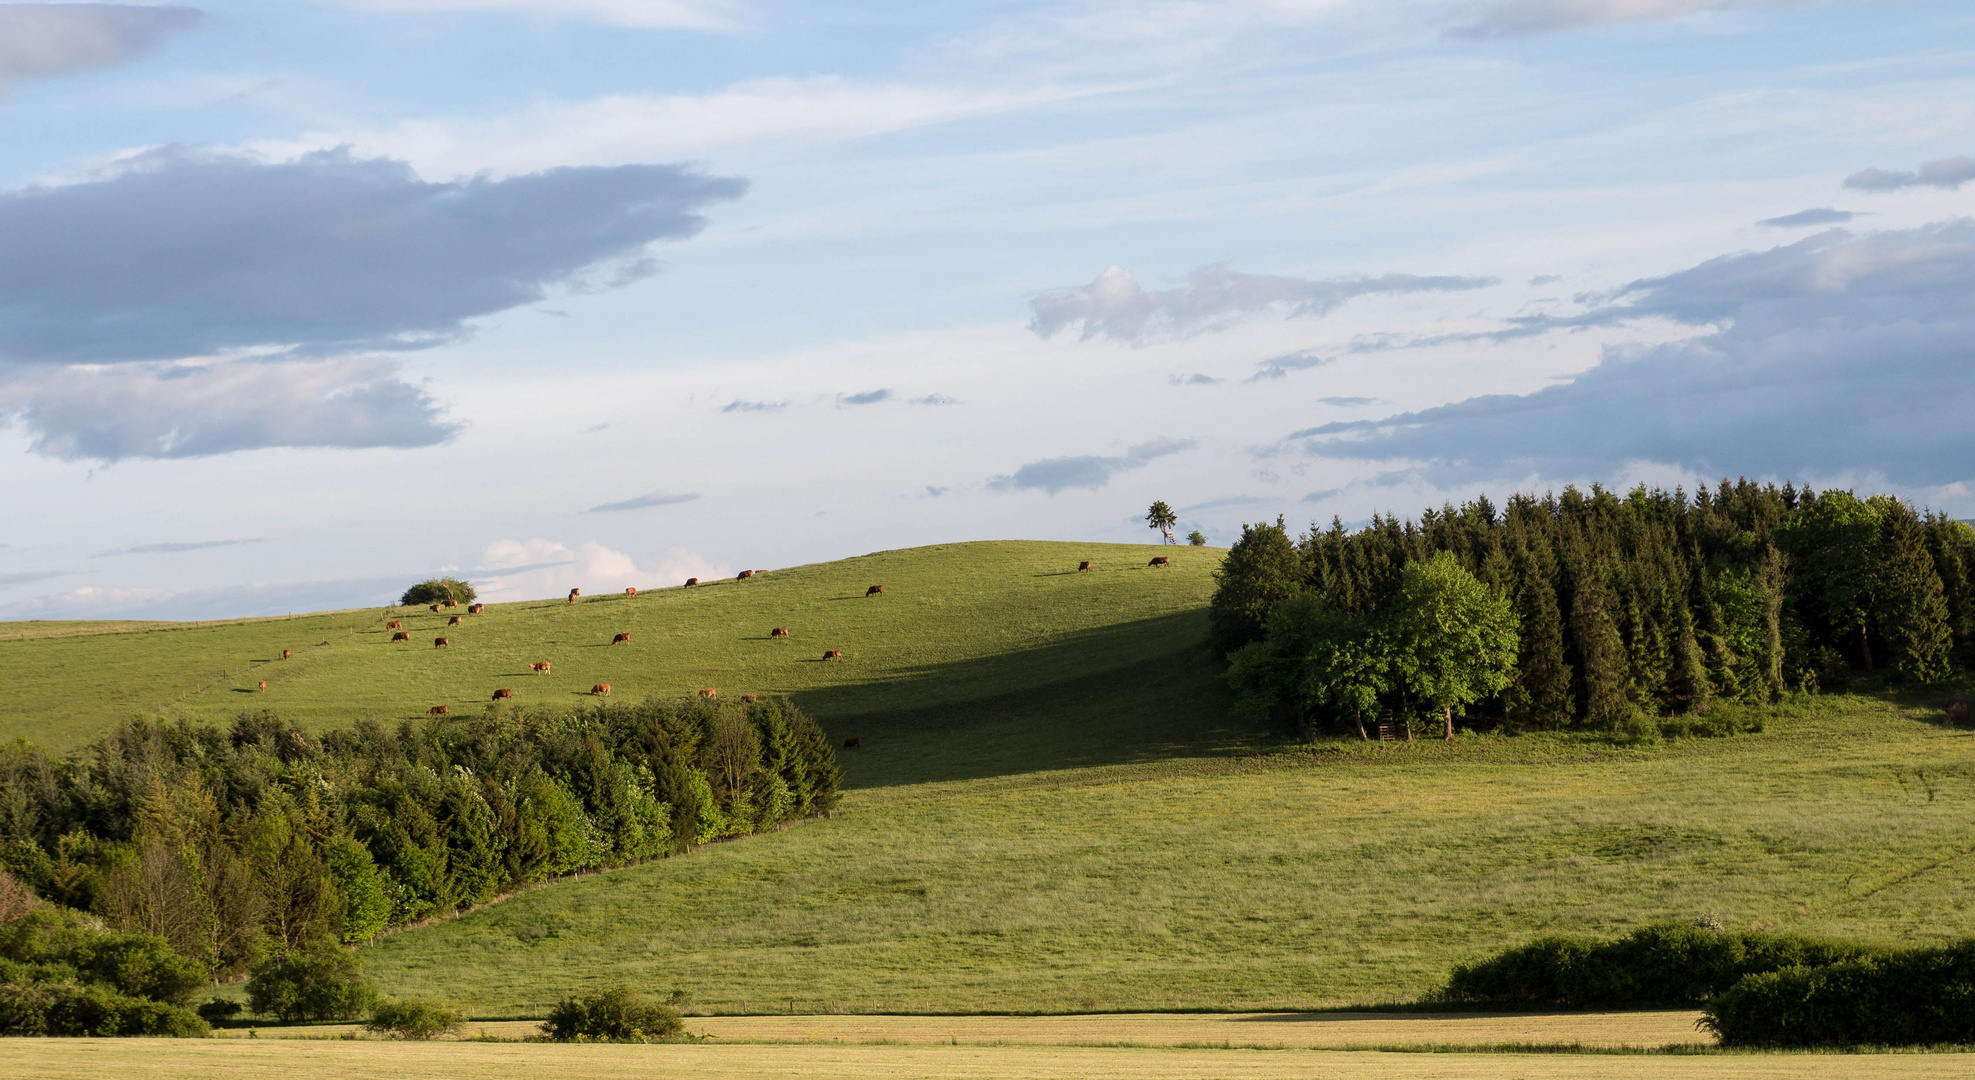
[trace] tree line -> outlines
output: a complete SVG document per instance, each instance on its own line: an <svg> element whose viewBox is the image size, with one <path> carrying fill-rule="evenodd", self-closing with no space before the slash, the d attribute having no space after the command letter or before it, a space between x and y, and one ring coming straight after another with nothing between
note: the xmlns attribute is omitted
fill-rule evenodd
<svg viewBox="0 0 1975 1080"><path fill-rule="evenodd" d="M1620 727L1648 718L1705 712L1710 702L1770 703L1786 693L1839 687L1856 671L1878 671L1897 681L1921 685L1946 679L1975 643L1975 528L1891 496L1725 480L1691 494L1641 486L1623 495L1602 488L1510 497L1500 510L1485 496L1405 520L1379 514L1354 532L1336 520L1292 538L1282 521L1245 526L1222 566L1210 613L1210 645L1251 707L1289 717L1310 730L1360 730L1367 715L1389 716L1408 730L1416 719L1452 723L1454 714L1527 728Z"/></svg>
<svg viewBox="0 0 1975 1080"><path fill-rule="evenodd" d="M55 760L23 741L0 751L0 865L44 899L95 914L120 931L153 935L218 978L236 975L279 957L373 937L389 927L478 904L525 885L572 872L631 864L832 810L839 796L839 775L833 750L819 726L787 701L720 704L695 699L593 707L569 712L491 710L478 718L438 718L389 726L367 721L316 737L266 711L241 715L229 728L135 720L65 760Z"/></svg>

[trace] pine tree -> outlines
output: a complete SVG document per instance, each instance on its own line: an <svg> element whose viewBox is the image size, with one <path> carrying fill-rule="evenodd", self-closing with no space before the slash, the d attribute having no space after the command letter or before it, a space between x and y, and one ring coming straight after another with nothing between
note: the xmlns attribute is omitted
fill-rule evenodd
<svg viewBox="0 0 1975 1080"><path fill-rule="evenodd" d="M1572 670L1565 657L1564 627L1552 573L1545 559L1539 557L1526 538L1518 537L1511 562L1514 594L1522 628L1521 651L1516 679L1505 693L1509 715L1520 722L1549 727L1567 725L1571 719L1572 703L1571 687Z"/></svg>
<svg viewBox="0 0 1975 1080"><path fill-rule="evenodd" d="M1614 726L1627 714L1626 650L1613 617L1610 590L1602 578L1603 567L1579 542L1572 553L1574 588L1570 623L1578 661L1585 720L1594 726Z"/></svg>
<svg viewBox="0 0 1975 1080"><path fill-rule="evenodd" d="M1922 525L1912 508L1901 502L1890 501L1881 509L1878 560L1877 620L1888 648L1888 666L1902 679L1925 684L1938 681L1948 676L1952 634L1944 587L1926 543Z"/></svg>

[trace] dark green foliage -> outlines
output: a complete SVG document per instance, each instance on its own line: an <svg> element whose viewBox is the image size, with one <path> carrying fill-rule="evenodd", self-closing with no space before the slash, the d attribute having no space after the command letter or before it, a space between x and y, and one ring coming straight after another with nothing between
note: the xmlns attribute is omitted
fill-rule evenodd
<svg viewBox="0 0 1975 1080"><path fill-rule="evenodd" d="M575 1041L579 1039L639 1042L676 1036L683 1032L683 1022L675 1008L648 999L621 985L591 996L566 998L555 1006L541 1029L546 1038L556 1041Z"/></svg>
<svg viewBox="0 0 1975 1080"><path fill-rule="evenodd" d="M1694 926L1650 926L1613 942L1566 936L1547 937L1475 964L1456 967L1440 999L1452 1002L1540 1008L1669 1007L1698 1005L1733 986L1745 976L1800 965L1831 964L1865 955L1863 947L1763 932L1729 932Z"/></svg>
<svg viewBox="0 0 1975 1080"><path fill-rule="evenodd" d="M1217 657L1224 657L1252 641L1261 640L1268 619L1276 604L1300 589L1305 574L1303 563L1281 520L1274 524L1244 525L1241 537L1234 543L1216 573L1217 587L1209 606L1209 643Z"/></svg>
<svg viewBox="0 0 1975 1080"><path fill-rule="evenodd" d="M0 925L0 1033L22 1035L142 1035L195 1036L209 1033L206 1023L183 1006L193 991L206 984L210 975L204 966L175 953L164 939L149 935L125 935L96 930L79 913L41 904L23 916Z"/></svg>
<svg viewBox="0 0 1975 1080"><path fill-rule="evenodd" d="M247 985L249 1004L257 1014L287 1022L315 1020L351 1020L365 1014L376 1000L376 989L362 979L360 961L355 954L333 946L319 946L269 960L257 967Z"/></svg>
<svg viewBox="0 0 1975 1080"><path fill-rule="evenodd" d="M408 588L401 597L399 604L409 606L423 606L450 600L459 604L471 604L478 596L471 584L461 579L446 577L425 580Z"/></svg>
<svg viewBox="0 0 1975 1080"><path fill-rule="evenodd" d="M224 1024L235 1019L244 1011L245 1007L242 1003L228 999L215 997L197 1006L195 1012L203 1020L212 1025Z"/></svg>
<svg viewBox="0 0 1975 1080"><path fill-rule="evenodd" d="M1208 542L1208 537L1198 529L1190 531L1187 537L1188 545L1198 547L1205 546Z"/></svg>
<svg viewBox="0 0 1975 1080"><path fill-rule="evenodd" d="M1945 947L1888 952L1819 965L1792 966L1747 977L1705 1005L1703 1023L1728 1046L1798 1047L1872 1045L1900 1046L1975 1043L1975 941Z"/></svg>
<svg viewBox="0 0 1975 1080"><path fill-rule="evenodd" d="M570 712L499 713L386 728L368 721L317 739L266 713L242 715L229 730L134 721L59 765L22 745L0 754L0 853L48 898L93 908L120 928L152 931L164 954L196 957L196 986L213 971L243 973L269 954L297 953L324 941L359 942L393 924L467 906L550 876L661 857L719 837L742 835L832 810L841 782L829 741L813 720L782 700L733 705L701 701L653 700Z"/></svg>
<svg viewBox="0 0 1975 1080"><path fill-rule="evenodd" d="M366 1028L372 1032L413 1040L428 1040L457 1029L465 1022L465 1016L457 1010L419 1000L379 1001L372 1009Z"/></svg>
<svg viewBox="0 0 1975 1080"><path fill-rule="evenodd" d="M210 1034L209 1025L190 1010L149 999L122 994L103 985L48 981L27 983L9 982L0 985L0 1034L40 1036L98 1036L202 1037Z"/></svg>
<svg viewBox="0 0 1975 1080"><path fill-rule="evenodd" d="M1944 679L1955 656L1975 662L1975 529L1937 514L1919 515L1899 499L1724 481L1717 488L1671 492L1641 487L1621 496L1597 487L1541 497L1514 495L1500 511L1485 497L1402 521L1378 514L1357 531L1313 525L1295 544L1302 566L1291 572L1269 527L1251 527L1229 555L1209 643L1226 654L1270 634L1261 599L1310 589L1317 609L1371 620L1390 609L1409 567L1442 555L1509 599L1522 629L1511 680L1467 708L1468 723L1545 727L1579 725L1648 738L1658 718L1683 718L1673 727L1695 731L1739 729L1697 720L1719 703L1770 704L1789 691L1839 688L1849 669L1889 666L1896 677L1917 683ZM1300 715L1305 728L1349 729L1357 707L1280 674L1301 646L1286 642L1251 654L1230 674L1254 708ZM1406 715L1405 687L1394 685L1381 707Z"/></svg>

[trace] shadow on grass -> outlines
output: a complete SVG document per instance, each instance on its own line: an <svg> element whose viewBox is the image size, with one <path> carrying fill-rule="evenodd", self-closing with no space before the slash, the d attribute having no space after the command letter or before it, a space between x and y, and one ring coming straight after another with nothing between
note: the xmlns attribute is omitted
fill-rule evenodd
<svg viewBox="0 0 1975 1080"><path fill-rule="evenodd" d="M1231 716L1232 697L1199 643L1204 631L1204 612L1194 611L1100 628L1042 647L924 667L884 684L855 684L797 692L794 701L821 721L835 745L855 737L861 748L840 755L848 789L980 778L1066 768L1142 763L1184 756L1246 754L1286 740Z"/></svg>

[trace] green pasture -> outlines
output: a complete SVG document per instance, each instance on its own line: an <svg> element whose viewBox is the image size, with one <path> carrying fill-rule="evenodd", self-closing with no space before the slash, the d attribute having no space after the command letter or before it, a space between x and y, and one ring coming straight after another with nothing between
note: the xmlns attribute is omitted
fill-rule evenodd
<svg viewBox="0 0 1975 1080"><path fill-rule="evenodd" d="M954 727L877 727L876 746L904 742L880 783L856 786L833 818L705 849L689 856L555 885L447 922L384 939L365 951L369 971L389 993L460 1001L479 1017L534 1015L563 993L621 983L658 990L686 987L709 1012L1060 1012L1307 1008L1414 999L1443 981L1451 965L1552 930L1613 935L1652 921L1712 916L1727 924L1916 944L1975 934L1975 739L1871 698L1836 698L1819 710L1779 711L1763 734L1631 748L1586 735L1463 736L1451 744L1339 742L1259 756L1182 754L1177 721L1162 711L1156 672L1122 673L1081 701ZM977 768L1000 745L1018 745L1038 765L1061 745L1066 766L1094 759L1077 745L1086 717L1115 744L1166 748L1142 761L1037 771Z"/></svg>
<svg viewBox="0 0 1975 1080"><path fill-rule="evenodd" d="M393 721L444 704L455 714L481 709L497 688L512 688L517 705L581 703L594 683L607 682L618 699L698 692L788 694L824 721L977 702L1191 651L1200 636L1219 549L1034 542L983 542L893 551L685 588L677 582L653 582L635 598L620 594L491 605L479 616L394 607L212 623L0 623L0 663L9 675L0 703L0 738L23 736L58 753L80 745L136 714L224 722L245 709L269 708L317 730L367 717ZM402 618L412 642L392 644L385 622ZM1153 553L1172 556L1170 569L1147 568ZM538 660L554 664L548 677L529 673ZM790 627L791 639L769 640L776 626ZM842 649L842 661L823 662L825 649ZM1075 571L1084 558L1097 563L1092 573ZM632 634L626 645L609 644L619 631ZM872 583L886 587L882 596L864 596Z"/></svg>

